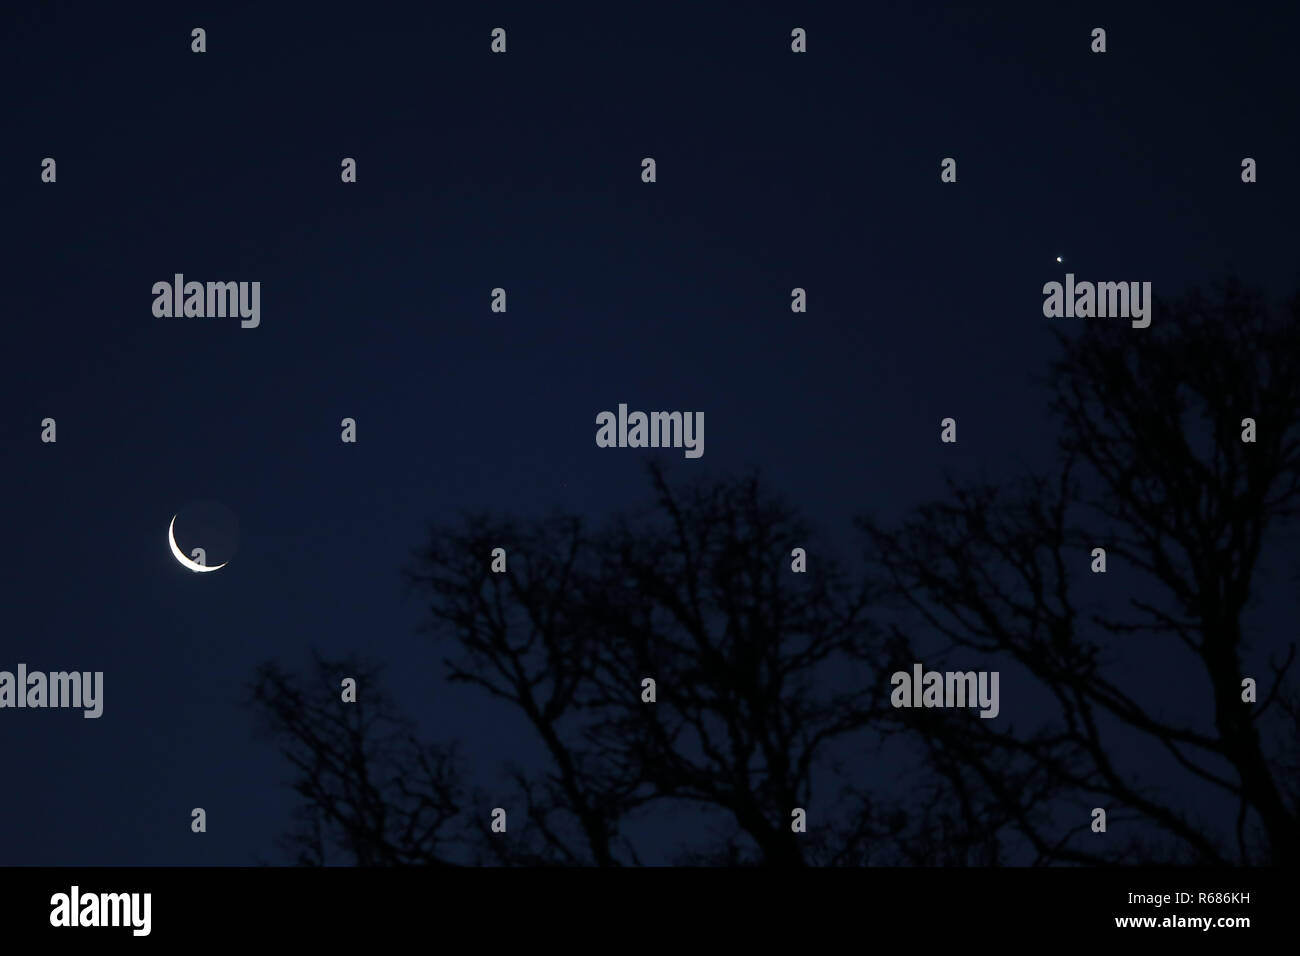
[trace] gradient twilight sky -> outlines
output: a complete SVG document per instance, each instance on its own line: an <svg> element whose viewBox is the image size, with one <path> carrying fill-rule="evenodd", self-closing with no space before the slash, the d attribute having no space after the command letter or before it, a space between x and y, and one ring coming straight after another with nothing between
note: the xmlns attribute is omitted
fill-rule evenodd
<svg viewBox="0 0 1300 956"><path fill-rule="evenodd" d="M755 464L847 554L853 514L894 515L941 490L944 473L997 476L1043 460L1051 445L1037 376L1053 352L1040 289L1050 279L1145 280L1166 296L1234 269L1275 295L1300 285L1294 230L1300 203L1294 15L1194 4L1141 13L1127 3L1000 4L989 13L888 4L324 4L289 12L263 3L130 5L11 3L1 15L0 65L9 91L0 160L7 233L7 313L0 350L0 508L9 555L0 669L105 671L105 716L92 722L71 711L0 711L0 864L241 864L278 859L271 839L288 824L287 766L253 732L242 689L262 659L302 664L310 647L376 656L429 735L462 737L490 785L495 765L535 747L520 719L469 689L443 686L439 651L415 633L422 614L398 573L434 522L480 508L534 515L560 506L599 516L646 500L645 456L669 459L674 474L730 474ZM703 410L705 455L596 448L594 416L625 401L633 409ZM154 318L151 285L180 271L189 279L261 281L261 327L241 330L237 319ZM196 576L174 562L164 538L171 515L197 499L217 499L239 516L240 548L228 569ZM960 444L940 445L938 422L958 417ZM189 833L193 806L208 810L207 838ZM506 27L510 52L490 55L489 31ZM1241 157L1259 160L1259 183L1240 183ZM1109 53L1088 52L1092 27L1107 28ZM957 158L959 183L939 183L939 161ZM809 54L789 52L792 27L807 29ZM792 287L808 289L808 314L790 313ZM341 418L358 420L358 444L339 442ZM358 160L358 183L339 183L342 157ZM58 420L58 444L39 442L43 417ZM207 29L208 53L190 53L192 27ZM43 157L58 160L58 183L39 182ZM639 181L643 156L657 159L658 183ZM508 313L488 311L495 286L508 290Z"/></svg>

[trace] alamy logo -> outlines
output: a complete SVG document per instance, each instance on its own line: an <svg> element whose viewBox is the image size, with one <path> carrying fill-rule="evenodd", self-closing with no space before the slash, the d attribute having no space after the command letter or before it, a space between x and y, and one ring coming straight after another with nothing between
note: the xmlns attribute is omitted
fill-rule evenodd
<svg viewBox="0 0 1300 956"><path fill-rule="evenodd" d="M49 923L55 927L131 927L135 936L148 936L151 931L151 893L119 893L81 894L78 885L73 885L68 893L55 893L50 900L52 907Z"/></svg>
<svg viewBox="0 0 1300 956"><path fill-rule="evenodd" d="M18 663L16 675L8 671L0 671L0 708L84 708L83 718L100 718L103 707L103 672L28 672L25 663Z"/></svg>
<svg viewBox="0 0 1300 956"><path fill-rule="evenodd" d="M617 418L612 411L601 411L596 417L597 426L596 443L598 447L619 447L684 448L686 458L700 458L704 452L703 441L703 412L670 412L664 411L647 413L638 411L627 413L627 404L619 404Z"/></svg>
<svg viewBox="0 0 1300 956"><path fill-rule="evenodd" d="M894 708L972 707L978 704L981 718L995 718L999 712L999 672L976 671L943 673L935 671L924 672L922 664L914 663L912 675L902 670L891 675L891 684L895 686L890 699Z"/></svg>
<svg viewBox="0 0 1300 956"><path fill-rule="evenodd" d="M1109 317L1132 318L1132 328L1147 328L1151 323L1151 282L1101 282L1097 283L1087 282L1074 283L1074 273L1067 273L1064 288L1057 282L1047 282L1043 288L1044 300L1043 313L1045 317L1089 318L1094 317Z"/></svg>
<svg viewBox="0 0 1300 956"><path fill-rule="evenodd" d="M153 285L152 292L156 297L153 304L153 316L158 317L241 317L241 328L256 328L260 323L260 281L220 282L185 282L182 274L174 274L174 282L160 281Z"/></svg>

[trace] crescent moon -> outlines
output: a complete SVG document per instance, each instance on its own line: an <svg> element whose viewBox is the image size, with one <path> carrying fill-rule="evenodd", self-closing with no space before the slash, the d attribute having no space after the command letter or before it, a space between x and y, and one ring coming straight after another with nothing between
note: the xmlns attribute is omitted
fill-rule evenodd
<svg viewBox="0 0 1300 956"><path fill-rule="evenodd" d="M174 538L174 524L177 516L172 517L168 532L168 541L172 552L177 561L191 570L197 572L210 572L224 567L227 562L210 567L199 564L186 556L177 545Z"/></svg>

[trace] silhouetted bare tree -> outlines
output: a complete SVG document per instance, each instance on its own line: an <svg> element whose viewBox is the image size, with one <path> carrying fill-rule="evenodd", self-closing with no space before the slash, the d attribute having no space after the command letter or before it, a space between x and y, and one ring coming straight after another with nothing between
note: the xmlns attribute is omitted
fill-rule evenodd
<svg viewBox="0 0 1300 956"><path fill-rule="evenodd" d="M921 736L954 793L979 795L980 819L1028 841L1038 862L1176 861L1296 864L1300 850L1294 767L1281 757L1299 729L1294 718L1269 723L1295 652L1289 634L1248 631L1246 620L1259 560L1271 538L1282 543L1300 498L1300 298L1275 311L1237 282L1227 282L1215 293L1163 304L1148 330L1101 324L1072 339L1061 336L1063 355L1052 370L1062 434L1060 472L1007 487L963 485L893 529L865 521L878 569L926 627L898 629L898 660L920 659L912 635L937 633L962 655L988 654L1027 673L1055 717L1027 728L1023 710L986 722L922 711L897 712ZM1138 658L1160 664L1184 654L1199 666L1204 682L1181 689L1182 714L1168 714L1160 679L1141 681ZM1143 783L1140 763L1153 757L1122 754L1135 740L1160 749L1187 775L1184 790L1175 796ZM1082 602L1095 546L1107 550L1109 599ZM1202 789L1233 802L1232 825L1191 796ZM1108 839L1090 834L1088 807L1110 809ZM1259 702L1243 701L1243 679L1258 679ZM1242 441L1244 418L1256 420L1256 442Z"/></svg>
<svg viewBox="0 0 1300 956"><path fill-rule="evenodd" d="M607 866L641 862L633 824L654 809L706 808L721 829L681 849L681 862L733 865L971 865L1179 861L1295 863L1297 850L1297 694L1284 686L1294 649L1283 634L1252 632L1246 615L1262 558L1295 516L1300 479L1300 299L1278 314L1232 282L1216 295L1162 304L1149 330L1101 324L1062 342L1052 381L1061 429L1059 471L998 485L960 484L896 525L860 522L870 544L867 573L849 574L813 537L792 507L766 493L756 477L674 484L652 467L653 501L598 528L571 514L536 520L474 516L432 531L408 582L422 598L450 680L477 688L526 719L546 760L544 770L511 768L512 795L494 800L523 810L526 822L505 841L490 832L485 798L467 793L449 750L421 745L367 672L365 706L339 703L337 681L362 665L319 662L314 691L269 664L254 687L254 699L296 770L303 826L292 840L301 862L317 863L339 850L349 863L376 864L459 862ZM1008 703L995 721L962 710L892 709L888 676L917 662L967 671L982 658L1005 668ZM1183 653L1200 668L1205 683L1172 698L1136 669ZM1156 749L1187 776L1177 794L1143 779ZM1106 837L1089 831L1094 806L1108 809ZM1094 547L1107 549L1107 575L1090 573ZM1259 701L1243 702L1242 679L1258 678ZM791 813L807 810L808 833L792 832ZM1255 419L1257 442L1240 440L1244 417ZM505 548L508 571L493 572L493 549ZM807 573L792 571L795 548L806 550Z"/></svg>
<svg viewBox="0 0 1300 956"><path fill-rule="evenodd" d="M816 759L840 738L867 728L871 715L869 684L860 682L836 691L833 668L869 659L865 590L838 572L827 554L816 576L791 571L792 551L812 543L788 506L763 496L757 478L692 484L676 495L660 470L650 469L656 500L649 510L592 534L578 518L566 517L525 525L476 519L457 529L438 528L411 581L431 600L433 627L461 653L447 662L451 679L473 684L516 707L532 724L553 766L541 781L515 776L532 828L544 841L534 852L555 862L609 864L638 860L631 842L617 839L620 821L639 807L672 799L706 805L725 813L747 839L723 852L769 863L803 863L805 853L790 826L792 811L809 803ZM508 573L491 573L488 560L495 546L509 553ZM657 683L655 703L642 700L644 678Z"/></svg>
<svg viewBox="0 0 1300 956"><path fill-rule="evenodd" d="M657 506L644 520L622 519L599 551L605 560L586 601L603 644L585 701L606 714L589 739L656 797L683 799L720 808L755 842L762 862L790 865L806 862L809 840L791 830L792 811L812 807L816 762L839 740L865 732L882 712L868 663L877 659L874 631L866 618L870 595L864 584L851 582L825 553L812 546L815 573L792 572L795 549L810 550L812 535L785 504L764 495L756 477L672 489L660 470L651 470ZM642 676L654 677L661 689L657 702L647 706L632 690ZM819 799L815 819L833 819L831 798Z"/></svg>
<svg viewBox="0 0 1300 956"><path fill-rule="evenodd" d="M461 830L478 834L478 855L509 863L614 865L640 862L634 845L621 830L629 815L650 805L695 803L731 821L732 833L684 850L684 857L750 863L861 862L877 826L863 795L836 773L833 748L865 734L880 713L865 587L838 568L786 504L764 495L757 478L692 483L675 492L659 470L651 468L654 504L594 532L573 515L530 521L473 516L452 527L436 527L408 579L428 604L428 629L450 651L446 675L509 704L530 723L547 757L548 769L539 776L514 768L512 805L524 807L527 825L507 840L492 839L481 808ZM361 863L407 862L390 842L394 818L407 821L418 809L404 804L386 812L365 754L370 739L327 680L312 699L276 668L262 673L254 695L296 767L314 842L324 828ZM414 757L414 742L402 736L400 748L376 751L384 777L400 775L400 762ZM438 788L436 837L455 810L445 776L425 775ZM797 807L828 823L797 839L790 825ZM811 553L815 574L791 571L796 547ZM411 863L439 857L432 844L406 850ZM494 548L505 548L508 571L492 572ZM655 702L642 700L646 677L658 682ZM814 781L828 789L812 810ZM827 811L844 808L846 826ZM351 788L360 774L362 794Z"/></svg>
<svg viewBox="0 0 1300 956"><path fill-rule="evenodd" d="M302 800L297 812L299 826L282 841L300 865L324 865L339 861L359 865L433 865L451 862L443 850L452 851L464 838L443 833L459 812L463 798L453 752L417 742L411 725L389 699L378 671L356 660L328 661L316 655L306 686L274 663L263 664L251 686L251 699L296 775L293 788ZM341 676L353 677L364 690L354 703L341 703Z"/></svg>

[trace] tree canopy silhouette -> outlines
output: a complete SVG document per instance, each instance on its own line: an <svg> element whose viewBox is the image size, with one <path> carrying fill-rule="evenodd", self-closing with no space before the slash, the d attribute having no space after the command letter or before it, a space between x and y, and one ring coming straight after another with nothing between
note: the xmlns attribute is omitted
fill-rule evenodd
<svg viewBox="0 0 1300 956"><path fill-rule="evenodd" d="M987 654L1020 667L1043 693L1043 712L1005 723L961 720L959 715L899 712L925 735L936 767L958 791L990 794L1009 815L1003 827L1029 842L1036 862L1297 863L1298 831L1295 764L1283 756L1297 734L1294 707L1279 712L1295 647L1289 632L1250 630L1246 619L1266 546L1286 547L1300 492L1300 297L1279 311L1231 280L1208 296L1198 292L1159 308L1160 320L1138 335L1119 325L1095 325L1073 338L1061 337L1062 356L1052 368L1053 408L1061 422L1059 470L1009 487L963 484L892 529L866 522L876 567L925 627L899 630L893 637L902 657L914 654L913 634L941 634L951 652ZM1159 668L1176 656L1185 656L1204 679L1179 688L1169 714ZM1185 775L1178 792L1142 782L1142 769L1158 749ZM1101 547L1109 562L1104 597L1085 603L1092 550ZM1111 808L1109 840L1090 833L1088 807ZM1231 801L1230 826L1212 807L1217 797ZM1247 703L1242 682L1254 674L1259 700ZM1255 441L1244 441L1248 417L1255 422ZM1142 750L1126 760L1122 748Z"/></svg>
<svg viewBox="0 0 1300 956"><path fill-rule="evenodd" d="M654 502L638 514L624 514L597 530L571 514L533 520L471 516L451 527L435 527L408 580L428 604L428 629L444 648L447 678L474 687L514 708L532 726L550 764L540 776L512 768L515 806L523 809L527 824L503 841L477 823L479 862L613 865L641 860L622 827L638 809L670 802L708 807L731 825L731 832L683 850L688 859L745 863L843 862L866 850L863 798L828 765L836 744L866 731L882 710L869 662L876 658L865 583L840 569L788 505L764 493L756 476L671 487L661 469L650 468ZM254 683L253 698L300 775L296 786L311 826L293 846L341 846L359 862L406 862L415 848L390 846L393 826L428 832L418 854L423 861L454 861L457 846L440 856L433 841L446 822L451 781L437 773L449 765L425 756L425 785L438 788L440 799L430 806L405 804L378 782L401 780L401 761L424 751L389 727L374 728L376 769L366 759L367 728L338 701L337 681L363 664L319 661L319 698L311 702L292 676L269 664ZM834 840L792 832L791 812L811 804L814 784L839 788L832 799L849 808ZM797 546L817 553L817 574L792 573L790 556ZM505 548L508 571L497 573L490 568L494 548ZM651 704L644 699L646 677L664 689ZM486 822L486 804L469 815ZM323 842L320 828L339 834ZM851 668L861 679L844 681Z"/></svg>
<svg viewBox="0 0 1300 956"><path fill-rule="evenodd" d="M1164 304L1147 330L1101 322L1061 341L1048 383L1059 430L1058 468L999 485L950 480L948 494L891 524L861 519L868 563L851 571L758 476L676 483L652 465L650 504L599 524L573 514L536 519L475 515L433 530L407 578L422 600L449 679L477 689L526 719L546 759L542 771L512 767L510 839L490 832L488 802L448 744L421 744L366 662L316 660L312 686L268 663L253 682L252 700L295 770L301 828L287 839L299 862L378 864L488 863L607 866L642 862L634 825L646 814L704 807L722 829L700 833L678 854L681 862L745 865L1183 862L1295 864L1297 857L1297 693L1286 681L1295 650L1288 634L1251 625L1263 563L1285 557L1300 487L1300 296L1277 311L1234 281ZM1002 717L986 721L965 710L891 708L889 675L918 661L968 671L980 661L1007 669ZM1200 682L1172 690L1150 673L1181 654ZM364 674L357 703L339 703L337 684L342 674ZM1183 778L1177 790L1144 774L1160 756ZM1092 832L1093 807L1107 809L1108 832ZM493 548L505 548L508 571L492 571ZM806 549L807 572L792 571L794 549ZM792 829L793 811L808 811L807 833ZM1098 548L1105 549L1106 574L1093 574ZM1244 418L1254 419L1254 441L1242 441ZM1257 681L1258 699L1246 700L1245 678Z"/></svg>

